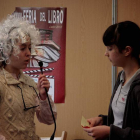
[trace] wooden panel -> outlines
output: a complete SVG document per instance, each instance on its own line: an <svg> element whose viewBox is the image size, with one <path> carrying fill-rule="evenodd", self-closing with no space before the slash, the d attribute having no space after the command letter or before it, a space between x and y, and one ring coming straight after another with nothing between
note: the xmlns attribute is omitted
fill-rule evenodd
<svg viewBox="0 0 140 140"><path fill-rule="evenodd" d="M80 125L82 115L87 118L91 117L96 116L101 113L103 114L107 114L109 101L111 94L111 65L107 58L105 58L104 54L105 48L102 42L102 37L103 33L108 26L112 23L111 19L112 13L112 0L77 0L15 0L1 0L0 5L0 20L8 14L13 12L16 6L23 7L67 7L67 28L66 51L66 98L64 104L56 104L58 113L57 123L57 127L56 136L60 136L63 130L67 131L68 135L67 140L80 139L85 139L92 140L83 130ZM49 126L39 123L35 117L36 126L37 126L36 130L38 135L43 137L51 135L53 131L54 125Z"/></svg>
<svg viewBox="0 0 140 140"><path fill-rule="evenodd" d="M121 21L130 20L134 22L136 22L140 27L140 20L139 16L140 10L139 5L140 7L140 1L138 0L129 0L125 1L127 0L122 0L120 1L118 0L118 19L119 23Z"/></svg>

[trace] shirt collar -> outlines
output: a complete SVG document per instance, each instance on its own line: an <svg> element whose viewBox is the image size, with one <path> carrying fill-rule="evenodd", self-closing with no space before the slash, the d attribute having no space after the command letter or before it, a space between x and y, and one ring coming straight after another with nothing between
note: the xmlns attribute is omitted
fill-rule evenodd
<svg viewBox="0 0 140 140"><path fill-rule="evenodd" d="M125 90L125 92L128 92L132 83L140 72L140 69L138 69L129 80L123 87L122 85L123 90ZM124 70L121 74L120 78L120 82L122 82L123 84L124 80L124 73L125 75Z"/></svg>
<svg viewBox="0 0 140 140"><path fill-rule="evenodd" d="M120 76L120 82L122 82L123 84L124 80L124 72L123 70Z"/></svg>

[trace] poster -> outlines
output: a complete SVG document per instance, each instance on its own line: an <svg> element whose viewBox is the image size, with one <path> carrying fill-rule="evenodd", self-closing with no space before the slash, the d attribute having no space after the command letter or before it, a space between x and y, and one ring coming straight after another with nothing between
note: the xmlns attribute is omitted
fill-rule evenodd
<svg viewBox="0 0 140 140"><path fill-rule="evenodd" d="M29 63L27 68L23 71L30 76L37 82L39 74L41 74L40 69L38 62L41 61L43 62L43 72L46 76L50 82L50 89L48 93L51 95L55 103L64 103L65 99L65 60L66 40L66 21L67 9L65 8L50 8L42 7L44 8L36 7L16 7L15 11L14 12L15 17L22 17L29 21L30 23L34 25L39 29L41 37L41 44L35 47L35 51L31 53L31 58L30 63Z"/></svg>

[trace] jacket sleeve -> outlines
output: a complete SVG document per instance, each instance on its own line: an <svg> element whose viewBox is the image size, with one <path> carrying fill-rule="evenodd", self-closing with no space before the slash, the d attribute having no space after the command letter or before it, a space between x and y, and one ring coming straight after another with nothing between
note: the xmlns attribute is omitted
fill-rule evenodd
<svg viewBox="0 0 140 140"><path fill-rule="evenodd" d="M113 125L111 125L110 128L110 134L109 139L112 140L140 140L140 130L135 130L129 127L128 127L124 129L118 127Z"/></svg>
<svg viewBox="0 0 140 140"><path fill-rule="evenodd" d="M36 115L38 119L41 123L44 123L50 125L54 123L54 122L50 108L50 107L47 97L46 100L42 100L37 97L36 98L36 94L35 94L34 98L35 97L36 105L40 105L37 107L36 106L35 112L36 110ZM52 109L55 119L57 118L57 113L55 105L50 95L48 94L50 102ZM32 85L39 94L39 92L37 88L37 82L36 84L32 78L30 81L32 84Z"/></svg>
<svg viewBox="0 0 140 140"><path fill-rule="evenodd" d="M99 115L98 117L102 117L103 121L103 124L101 125L107 125L107 115L101 115L103 114Z"/></svg>
<svg viewBox="0 0 140 140"><path fill-rule="evenodd" d="M44 100L39 100L37 97L36 100L36 105L38 105L39 103L39 105L36 109L36 115L38 119L41 123L44 123L49 125L54 123L54 122L50 108L49 104L48 99ZM49 97L52 109L55 119L57 118L57 115L56 108L53 101L52 100L49 94Z"/></svg>

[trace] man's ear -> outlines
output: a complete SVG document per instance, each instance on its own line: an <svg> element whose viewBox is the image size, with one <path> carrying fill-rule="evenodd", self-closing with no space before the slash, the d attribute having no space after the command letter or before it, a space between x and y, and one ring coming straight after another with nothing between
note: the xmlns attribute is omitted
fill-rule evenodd
<svg viewBox="0 0 140 140"><path fill-rule="evenodd" d="M124 50L123 51L123 52L125 56L129 56L132 52L132 48L130 46L126 46Z"/></svg>

